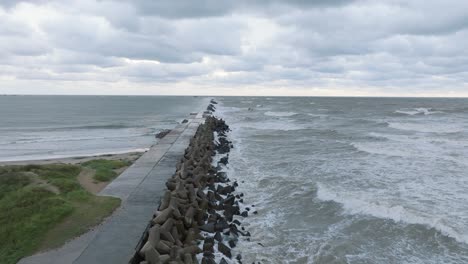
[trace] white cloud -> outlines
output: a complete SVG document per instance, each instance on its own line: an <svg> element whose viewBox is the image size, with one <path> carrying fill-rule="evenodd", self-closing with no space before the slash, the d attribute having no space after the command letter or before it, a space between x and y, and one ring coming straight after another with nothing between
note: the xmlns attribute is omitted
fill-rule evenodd
<svg viewBox="0 0 468 264"><path fill-rule="evenodd" d="M365 0L357 1L338 0L294 1L265 0L245 1L187 1L120 1L75 0L67 1L0 1L0 93L54 93L164 94L171 93L208 94L253 94L264 93L288 95L387 95L466 96L468 89L468 52L464 44L468 42L468 3L461 1L402 1L398 0L378 1Z"/></svg>

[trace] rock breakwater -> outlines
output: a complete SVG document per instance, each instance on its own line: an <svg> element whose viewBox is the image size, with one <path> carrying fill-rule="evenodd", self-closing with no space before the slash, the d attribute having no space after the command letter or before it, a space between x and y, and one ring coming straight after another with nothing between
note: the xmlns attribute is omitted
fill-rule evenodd
<svg viewBox="0 0 468 264"><path fill-rule="evenodd" d="M240 254L233 256L232 250L236 245L240 236L250 237L250 233L243 228L240 221L234 218L248 217L248 210L241 211L241 206L243 194L235 192L238 183L230 180L222 169L228 162L229 152L233 145L228 139L229 126L221 119L208 116L204 124L200 125L181 159L176 166L176 172L166 183L167 189L162 198L158 209L153 216L138 246L137 251L129 263L134 264L179 263L226 263L234 261L240 263L242 258ZM208 110L212 112L216 109L212 100Z"/></svg>

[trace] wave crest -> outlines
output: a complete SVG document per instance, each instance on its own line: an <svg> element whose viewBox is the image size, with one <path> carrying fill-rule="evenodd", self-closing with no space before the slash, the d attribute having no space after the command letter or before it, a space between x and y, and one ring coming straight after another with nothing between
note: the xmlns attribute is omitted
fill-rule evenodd
<svg viewBox="0 0 468 264"><path fill-rule="evenodd" d="M464 131L464 128L456 124L450 124L432 123L428 123L422 124L418 123L398 122L387 122L388 126L388 127L399 130L409 131L413 131L427 133L456 133Z"/></svg>
<svg viewBox="0 0 468 264"><path fill-rule="evenodd" d="M383 219L387 219L408 224L417 224L436 229L444 235L453 238L459 242L468 244L468 235L459 232L444 222L443 218L437 217L424 216L417 212L399 205L387 205L383 203L379 203L378 201L368 201L346 195L336 193L328 189L319 183L317 183L317 198L323 201L332 201L342 205L345 213L354 215L358 214L367 215Z"/></svg>
<svg viewBox="0 0 468 264"><path fill-rule="evenodd" d="M297 113L295 112L278 112L267 111L267 112L263 113L268 116L281 117L287 117L295 115L297 115Z"/></svg>
<svg viewBox="0 0 468 264"><path fill-rule="evenodd" d="M445 113L441 111L437 111L432 108L414 108L412 109L408 109L396 110L394 113L406 115L412 115L410 116L417 115L428 115Z"/></svg>

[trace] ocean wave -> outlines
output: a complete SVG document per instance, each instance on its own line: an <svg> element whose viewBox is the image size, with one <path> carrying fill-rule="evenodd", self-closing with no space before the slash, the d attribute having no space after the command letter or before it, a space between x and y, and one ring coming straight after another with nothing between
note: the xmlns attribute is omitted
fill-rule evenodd
<svg viewBox="0 0 468 264"><path fill-rule="evenodd" d="M267 112L263 113L268 116L281 117L287 117L297 115L297 113L295 112L280 112L267 111Z"/></svg>
<svg viewBox="0 0 468 264"><path fill-rule="evenodd" d="M309 116L318 118L323 119L327 117L329 115L322 114L318 114L308 113L307 115Z"/></svg>
<svg viewBox="0 0 468 264"><path fill-rule="evenodd" d="M403 146L400 148L396 148L394 147L392 148L385 145L372 143L362 143L352 142L354 143L350 143L350 145L359 151L371 154L384 155L394 157L409 157L414 156L413 153L407 151L407 149Z"/></svg>
<svg viewBox="0 0 468 264"><path fill-rule="evenodd" d="M97 140L109 139L124 138L128 138L146 136L150 135L147 133L141 134L143 133L140 133L136 134L119 135L113 136L100 136L78 137L72 137L56 138L58 137L52 138L47 138L25 139L21 139L9 142L4 142L0 144L0 145L15 144L30 144L37 143L58 142L67 142L76 141Z"/></svg>
<svg viewBox="0 0 468 264"><path fill-rule="evenodd" d="M427 133L454 133L463 132L465 129L461 126L456 124L440 123L436 123L434 122L422 124L418 123L396 122L387 122L388 127L395 129L407 131L413 131Z"/></svg>
<svg viewBox="0 0 468 264"><path fill-rule="evenodd" d="M328 189L321 184L317 182L317 198L323 201L332 201L342 205L345 213L354 215L358 214L367 215L383 219L389 219L395 222L410 224L417 224L436 229L444 235L452 238L459 242L468 244L468 234L461 233L454 228L444 222L444 219L437 217L425 216L421 213L410 209L400 205L387 205L382 203L351 197L346 194L339 194Z"/></svg>
<svg viewBox="0 0 468 264"><path fill-rule="evenodd" d="M106 125L91 125L77 126L63 127L63 129L117 129L128 128L132 128L136 126L132 126L121 124L108 124Z"/></svg>
<svg viewBox="0 0 468 264"><path fill-rule="evenodd" d="M412 115L410 116L417 115L428 115L445 113L441 111L437 111L432 108L411 108L413 109L408 109L396 110L394 113L406 115Z"/></svg>
<svg viewBox="0 0 468 264"><path fill-rule="evenodd" d="M422 144L429 144L427 143L438 145L444 145L448 147L453 148L463 146L468 146L468 140L464 137L457 139L453 139L442 137L436 137L438 136L431 137L427 136L421 137L413 135L405 135L389 134L373 132L368 133L369 137L376 139L383 140L395 141L404 143L405 145L413 143Z"/></svg>
<svg viewBox="0 0 468 264"><path fill-rule="evenodd" d="M134 128L143 127L141 126L136 125L129 126L131 125L117 124L108 124L106 125L88 125L66 126L48 126L40 127L42 126L28 127L12 127L0 128L0 130L23 131L60 131L77 130L81 130L104 129L119 129Z"/></svg>
<svg viewBox="0 0 468 264"><path fill-rule="evenodd" d="M240 123L236 124L237 127L248 128L259 130L275 130L288 131L305 129L309 128L305 125L296 124L291 122L271 122L265 121L267 122L248 122Z"/></svg>

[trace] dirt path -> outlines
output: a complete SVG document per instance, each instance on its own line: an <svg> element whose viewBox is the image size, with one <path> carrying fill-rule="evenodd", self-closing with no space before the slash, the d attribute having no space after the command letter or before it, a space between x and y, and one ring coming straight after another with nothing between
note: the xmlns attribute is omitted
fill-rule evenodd
<svg viewBox="0 0 468 264"><path fill-rule="evenodd" d="M93 178L95 171L92 169L84 167L82 167L82 169L80 173L77 178L80 185L84 188L89 192L95 195L100 192L103 188L109 184L111 182L96 182Z"/></svg>

